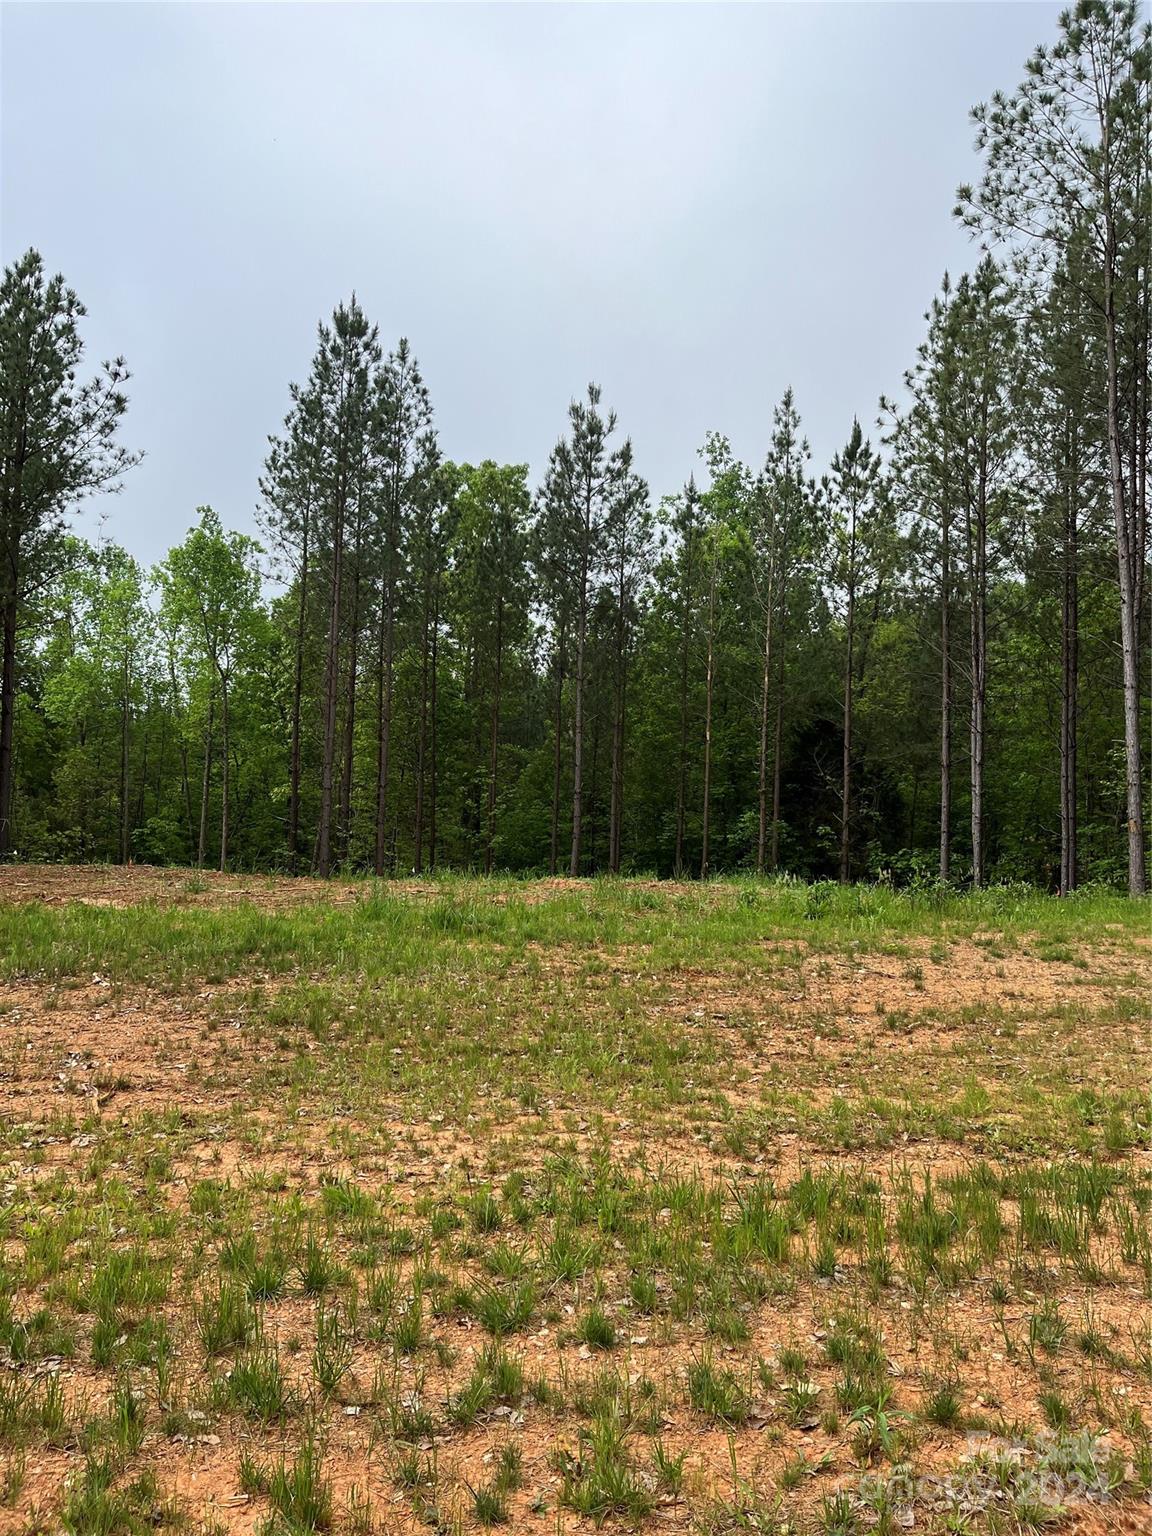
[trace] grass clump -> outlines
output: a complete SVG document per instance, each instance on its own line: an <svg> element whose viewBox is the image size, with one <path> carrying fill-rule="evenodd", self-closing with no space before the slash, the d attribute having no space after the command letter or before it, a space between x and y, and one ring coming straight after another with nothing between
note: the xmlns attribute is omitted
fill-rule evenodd
<svg viewBox="0 0 1152 1536"><path fill-rule="evenodd" d="M202 1347L208 1356L217 1357L244 1348L253 1338L257 1325L256 1315L244 1289L234 1282L222 1278L216 1287L201 1297L195 1304L195 1322Z"/></svg>
<svg viewBox="0 0 1152 1536"><path fill-rule="evenodd" d="M598 1412L589 1425L580 1431L577 1455L564 1451L559 1458L561 1477L561 1502L575 1513L601 1522L612 1514L638 1522L654 1508L653 1493L635 1465L628 1441L628 1418L617 1401Z"/></svg>
<svg viewBox="0 0 1152 1536"><path fill-rule="evenodd" d="M274 1512L263 1528L264 1536L309 1536L313 1533L326 1531L332 1526L333 1506L331 1483L325 1474L322 1448L314 1434L305 1437L292 1462L282 1460L267 1477L266 1486L267 1496Z"/></svg>
<svg viewBox="0 0 1152 1536"><path fill-rule="evenodd" d="M747 1389L731 1369L717 1367L711 1355L703 1354L689 1365L687 1375L688 1396L691 1407L711 1420L734 1426L743 1424L748 1417L750 1406Z"/></svg>

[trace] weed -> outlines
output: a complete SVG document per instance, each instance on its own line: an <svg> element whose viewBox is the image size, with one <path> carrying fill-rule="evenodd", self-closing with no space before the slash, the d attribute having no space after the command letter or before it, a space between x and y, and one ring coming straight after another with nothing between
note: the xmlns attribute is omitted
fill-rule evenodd
<svg viewBox="0 0 1152 1536"><path fill-rule="evenodd" d="M652 1496L634 1465L627 1441L626 1420L616 1403L594 1417L590 1425L580 1431L578 1455L563 1452L560 1458L561 1479L561 1502L578 1514L601 1521L613 1513L636 1521L648 1514L653 1506Z"/></svg>
<svg viewBox="0 0 1152 1536"><path fill-rule="evenodd" d="M688 1368L688 1391L691 1407L711 1419L732 1425L742 1424L748 1418L749 1404L747 1391L731 1370L717 1367L710 1355L704 1354L693 1361Z"/></svg>
<svg viewBox="0 0 1152 1536"><path fill-rule="evenodd" d="M312 1364L312 1373L322 1392L327 1396L333 1396L352 1366L354 1352L353 1336L338 1305L328 1308L321 1302L316 1311L316 1330Z"/></svg>
<svg viewBox="0 0 1152 1536"><path fill-rule="evenodd" d="M474 1517L481 1526L488 1527L507 1523L509 1518L509 1509L503 1492L497 1485L493 1484L471 1490Z"/></svg>
<svg viewBox="0 0 1152 1536"><path fill-rule="evenodd" d="M310 1297L320 1297L344 1278L343 1271L333 1261L326 1245L313 1231L309 1231L302 1255L296 1269L302 1293Z"/></svg>
<svg viewBox="0 0 1152 1536"><path fill-rule="evenodd" d="M686 1449L674 1455L668 1451L662 1440L657 1440L653 1446L652 1456L658 1485L663 1491L678 1501L683 1491L687 1453Z"/></svg>
<svg viewBox="0 0 1152 1536"><path fill-rule="evenodd" d="M217 1385L216 1397L220 1406L239 1412L261 1423L268 1424L282 1421L292 1412L293 1400L277 1352L268 1344L258 1343L238 1359L224 1380Z"/></svg>
<svg viewBox="0 0 1152 1536"><path fill-rule="evenodd" d="M117 1464L110 1455L95 1456L90 1454L85 1461L82 1477L67 1494L61 1516L64 1529L71 1536L144 1536L156 1527L160 1501L154 1476L145 1474L120 1488L116 1487Z"/></svg>
<svg viewBox="0 0 1152 1536"><path fill-rule="evenodd" d="M245 1291L238 1284L222 1279L216 1287L197 1300L194 1306L195 1322L203 1349L208 1356L215 1357L243 1348L252 1340L256 1327L256 1317Z"/></svg>
<svg viewBox="0 0 1152 1536"><path fill-rule="evenodd" d="M590 1348L596 1350L609 1350L613 1348L617 1338L615 1326L605 1312L600 1307L593 1307L581 1317L576 1329L576 1337Z"/></svg>
<svg viewBox="0 0 1152 1536"><path fill-rule="evenodd" d="M795 1427L808 1427L816 1422L816 1406L820 1397L820 1387L810 1380L793 1380L785 1385L782 1394L782 1400L787 1421Z"/></svg>
<svg viewBox="0 0 1152 1536"><path fill-rule="evenodd" d="M503 1337L523 1330L531 1319L536 1305L536 1287L529 1278L506 1287L480 1283L471 1290L461 1292L457 1299L461 1310L472 1314L488 1332L497 1337Z"/></svg>
<svg viewBox="0 0 1152 1536"><path fill-rule="evenodd" d="M959 1377L950 1376L945 1379L932 1384L923 1410L925 1419L930 1423L942 1428L953 1428L959 1423L962 1407Z"/></svg>
<svg viewBox="0 0 1152 1536"><path fill-rule="evenodd" d="M1049 1297L1029 1319L1028 1336L1030 1356L1038 1348L1052 1357L1059 1353L1067 1334L1067 1325L1057 1301Z"/></svg>
<svg viewBox="0 0 1152 1536"><path fill-rule="evenodd" d="M279 1525L273 1522L272 1531L282 1530L286 1536L306 1536L310 1533L327 1531L332 1522L332 1494L330 1482L324 1473L322 1449L314 1435L308 1433L291 1463L282 1460L267 1478L267 1496L279 1519Z"/></svg>

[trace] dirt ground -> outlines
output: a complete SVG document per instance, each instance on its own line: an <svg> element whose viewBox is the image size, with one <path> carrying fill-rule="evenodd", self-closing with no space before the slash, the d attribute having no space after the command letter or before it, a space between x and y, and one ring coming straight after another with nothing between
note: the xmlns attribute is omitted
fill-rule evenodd
<svg viewBox="0 0 1152 1536"><path fill-rule="evenodd" d="M579 1161L608 1153L624 1171L650 1163L704 1179L737 1182L769 1172L782 1188L811 1166L874 1174L892 1208L901 1177L946 1179L984 1159L1057 1162L1068 1148L1042 1145L1045 1094L1108 1086L1122 1103L1152 1082L1152 1036L1146 1012L1114 1004L1152 995L1152 944L1093 934L1087 955L1037 954L1026 933L1007 946L980 932L948 939L908 938L896 954L766 938L719 969L659 968L626 943L594 957L565 945L535 946L510 964L491 1005L562 996L574 1019L597 1020L620 988L652 1038L686 1041L675 1094L701 1089L691 1117L670 1102L618 1101L589 1082L527 1106L482 1084L473 1108L459 1116L403 1084L358 1100L354 1084L289 1091L287 1062L312 1073L342 1050L339 1033L318 1040L268 1019L302 978L259 972L181 987L109 979L100 969L52 980L17 974L0 983L0 1122L6 1131L0 1193L12 1203L5 1258L21 1263L40 1190L62 1211L100 1158L100 1177L163 1193L176 1225L196 1226L189 1199L204 1182L315 1202L340 1178L412 1215L471 1190L478 1171L540 1173L561 1150ZM664 1409L652 1434L687 1467L683 1492L656 1494L642 1528L711 1532L826 1528L823 1501L857 1474L845 1423L783 1423L778 1386L757 1386L751 1419L737 1426L705 1422L684 1403L683 1378L703 1351L742 1372L799 1340L811 1356L822 1405L832 1402L833 1375L818 1359L835 1309L866 1304L860 1277L804 1275L751 1310L748 1338L719 1344L697 1323L646 1322L628 1312L626 1259L609 1254L597 1284L628 1340L611 1353L623 1381L654 1380ZM924 1407L926 1379L962 1364L965 1403L1003 1422L1037 1425L1044 1389L1069 1401L1076 1424L1112 1412L1103 1436L1132 1461L1131 1414L1152 1420L1152 1373L1132 1356L1133 1340L1152 1336L1147 1286L1110 1231L1094 1238L1093 1259L1112 1274L1107 1286L1056 1262L1027 1271L1034 1289L991 1300L986 1273L923 1300L901 1282L868 1302L906 1416ZM594 1528L563 1505L558 1446L582 1455L570 1412L525 1400L470 1425L432 1430L416 1449L437 1459L444 1531L478 1528L469 1500L510 1438L523 1450L523 1489L508 1496L511 1527L540 1533ZM363 899L364 884L153 869L0 868L0 903L222 909L250 902L274 914L319 901L343 908ZM298 1443L297 1430L270 1431L200 1409L205 1418L166 1438L151 1429L131 1458L133 1473L150 1468L198 1531L256 1533L268 1518L268 1499L238 1485L244 1454L273 1459ZM324 1431L336 1530L426 1530L429 1513L396 1475L397 1454L367 1391L378 1357L363 1341ZM20 1487L0 1516L0 1531L57 1530L65 1492L85 1465L81 1439L20 1449ZM401 1363L406 1393L451 1402L487 1341L473 1319L447 1315L430 1320L422 1364ZM1088 1362L1069 1349L1038 1366L1004 1343L1025 1333L1043 1295L1071 1318L1090 1318L1111 1352ZM565 1387L596 1372L601 1357L568 1336L563 1308L514 1341L529 1370ZM978 1128L951 1135L943 1113L919 1131L874 1132L880 1090L931 1100L952 1073ZM1045 1527L1085 1536L1152 1533L1152 1512L1139 1499L1051 1514ZM267 1333L282 1348L302 1394L316 1318L313 1302L289 1295L265 1310ZM77 1412L108 1401L112 1375L81 1357L48 1359L37 1369L61 1374ZM753 1524L748 1490L767 1496L799 1454L814 1467L769 1524ZM950 1466L959 1444L955 1433L925 1424L916 1437L921 1470ZM1129 1140L1109 1157L1126 1178L1145 1179L1152 1163L1147 1143ZM176 1338L189 1332L189 1299L176 1292L163 1307ZM826 1122L853 1112L857 1141L827 1141ZM432 882L392 883L389 894L420 902L437 891ZM211 1374L186 1343L177 1351L193 1384ZM542 902L576 883L541 880L523 898ZM934 1530L930 1511L901 1511L900 1528ZM50 1282L17 1303L59 1302ZM1018 1138L995 1150L1003 1127Z"/></svg>

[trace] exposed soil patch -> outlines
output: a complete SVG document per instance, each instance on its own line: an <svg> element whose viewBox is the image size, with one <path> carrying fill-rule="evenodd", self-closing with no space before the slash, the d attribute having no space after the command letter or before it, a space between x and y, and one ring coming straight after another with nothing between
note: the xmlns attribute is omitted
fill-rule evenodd
<svg viewBox="0 0 1152 1536"><path fill-rule="evenodd" d="M1136 1481L1141 1426L1151 1423L1148 1148L1132 1144L1130 1111L1152 1074L1152 1032L1142 1025L1152 954L1114 934L1055 944L1034 933L990 931L945 939L903 934L885 950L765 935L718 949L715 967L659 962L654 942L529 944L502 966L358 977L332 962L211 982L194 972L114 983L92 962L80 976L0 984L0 1185L8 1313L0 1306L0 1385L60 1383L67 1430L24 1425L21 1449L0 1395L0 1470L15 1488L0 1532L50 1528L86 1474L85 1445L113 1446L121 1491L148 1473L138 1519L158 1525L172 1497L194 1531L256 1536L271 1512L266 1476L298 1454L307 1422L319 1425L336 1532L404 1532L479 1529L474 1493L491 1487L511 1445L519 1471L501 1495L511 1531L578 1533L596 1528L570 1506L597 1453L592 1427L617 1422L647 1531L755 1530L776 1497L806 1536L839 1490L869 1529L861 1479L893 1469L873 1416L889 1403L892 1433L922 1479L952 1477L976 1435L986 1447L1027 1458L1041 1434L1085 1432L1126 1467L1126 1503L1073 1510L1049 1527L1083 1536L1152 1534ZM371 886L161 870L0 869L0 901L220 909L251 901L274 915L311 902L353 905ZM263 1348L276 1358L289 1405L266 1422L232 1378ZM596 888L558 879L504 890L469 887L467 902L536 903L572 889L594 904ZM694 907L666 920L691 924L723 891L645 882L627 889ZM214 1296L251 1292L259 1331L233 1335L211 1314ZM1071 1160L1067 1127L1116 1123L1115 1142ZM465 1412L468 1391L503 1358L514 1386ZM925 1499L904 1511L900 1528L938 1532L943 1516ZM139 1442L113 1427L129 1393L143 1403ZM435 881L388 885L397 900L427 900ZM465 930L453 964L487 953ZM531 1288L523 1317L505 1316L521 1283ZM981 1222L992 1232L986 1252L971 1247Z"/></svg>
<svg viewBox="0 0 1152 1536"><path fill-rule="evenodd" d="M708 1011L715 1021L736 1015L801 1014L815 1024L827 1018L840 1026L853 1022L871 1024L895 1013L915 1022L919 1015L951 1015L951 1027L966 1027L973 1013L1092 1006L1112 997L1117 986L1146 992L1152 984L1152 956L1094 954L1092 968L1031 953L1026 947L998 953L965 940L932 943L917 939L906 944L908 954L898 957L864 951L850 957L812 952L800 944L786 946L784 961L765 973L747 975L736 985L727 976L697 971L679 972L667 984L678 997L674 1007Z"/></svg>

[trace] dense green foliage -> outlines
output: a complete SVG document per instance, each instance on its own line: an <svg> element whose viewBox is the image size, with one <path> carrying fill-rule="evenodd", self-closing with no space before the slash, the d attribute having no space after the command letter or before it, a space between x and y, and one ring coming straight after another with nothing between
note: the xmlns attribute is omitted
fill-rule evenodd
<svg viewBox="0 0 1152 1536"><path fill-rule="evenodd" d="M6 731L15 745L9 802L0 760L0 850L35 859L112 859L277 869L408 871L440 866L522 870L788 871L807 878L1021 879L1067 891L1086 878L1142 885L1147 776L1139 742L1148 610L1146 483L1149 414L1148 38L1129 4L1085 4L1063 21L1057 48L1036 54L1021 92L979 111L985 180L961 193L961 214L1002 244L933 300L920 354L872 433L854 421L823 478L815 476L791 390L766 426L763 463L739 463L719 432L701 448L701 476L655 506L595 385L576 402L537 490L523 465L453 464L440 453L428 391L406 340L388 355L356 300L336 309L269 454L261 483L263 543L226 531L210 508L153 573L119 548L66 536L58 517L127 462L114 456L84 475L61 468L49 485L15 460L19 376L36 371L31 351L9 360L39 267L32 257L5 278L4 498ZM39 276L38 314L64 305L63 376L76 366L75 299ZM43 409L59 442L76 435L78 405L53 384ZM1050 143L1036 128L1037 102L1062 128ZM1101 58L1111 63L1108 92L1091 94Z"/></svg>

